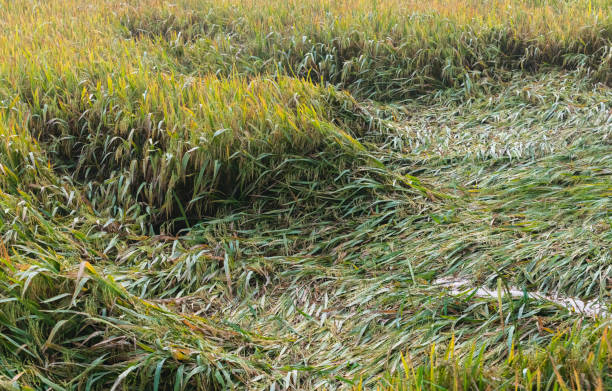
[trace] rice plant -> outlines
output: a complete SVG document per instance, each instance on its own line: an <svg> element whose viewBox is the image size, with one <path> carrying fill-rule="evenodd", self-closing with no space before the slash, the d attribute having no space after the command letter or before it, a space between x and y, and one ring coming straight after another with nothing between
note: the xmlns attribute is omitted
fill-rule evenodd
<svg viewBox="0 0 612 391"><path fill-rule="evenodd" d="M66 1L0 0L0 388L10 390L280 390L602 390L612 388L611 299L612 265L612 3L608 0L460 0L423 2L390 0L303 1L223 0Z"/></svg>

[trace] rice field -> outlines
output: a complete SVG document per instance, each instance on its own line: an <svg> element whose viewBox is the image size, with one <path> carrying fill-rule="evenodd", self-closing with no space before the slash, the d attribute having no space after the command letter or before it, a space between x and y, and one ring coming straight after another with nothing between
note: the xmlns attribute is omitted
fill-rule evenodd
<svg viewBox="0 0 612 391"><path fill-rule="evenodd" d="M392 390L612 390L612 0L285 0L98 0L0 0L0 390Z"/></svg>

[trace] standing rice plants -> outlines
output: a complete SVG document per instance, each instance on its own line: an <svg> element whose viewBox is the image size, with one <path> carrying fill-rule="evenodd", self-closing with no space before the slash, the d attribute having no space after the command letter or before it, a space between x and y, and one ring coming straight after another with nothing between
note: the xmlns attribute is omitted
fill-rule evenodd
<svg viewBox="0 0 612 391"><path fill-rule="evenodd" d="M105 185L115 184L117 193L128 192L164 217L186 215L198 218L214 209L214 205L243 200L252 194L263 193L275 182L314 181L322 177L337 176L344 168L361 160L367 163L367 157L361 152L364 148L352 135L343 130L344 122L332 118L332 110L349 110L352 104L350 98L329 88L319 88L308 83L285 78L254 80L206 78L184 78L180 80L156 74L155 79L141 78L109 79L102 83L80 81L78 86L60 87L61 95L47 94L43 100L38 99L39 91L23 94L30 107L31 127L35 136L44 143L59 170L69 173L81 182L94 180ZM325 164L332 158L334 165ZM300 158L301 163L291 163Z"/></svg>
<svg viewBox="0 0 612 391"><path fill-rule="evenodd" d="M597 80L609 83L611 34L610 3L604 2L548 2L541 4L505 1L452 3L434 2L426 5L393 1L375 2L355 0L350 2L286 3L248 3L227 1L215 4L185 1L177 6L166 6L155 2L126 7L121 20L127 35L138 39L154 53L156 46L173 55L170 67L191 73L282 73L329 83L348 89L356 96L388 101L399 100L441 88L470 86L474 78L497 78L499 70L518 69L532 71L551 65L583 70ZM583 24L572 23L577 14L582 16Z"/></svg>

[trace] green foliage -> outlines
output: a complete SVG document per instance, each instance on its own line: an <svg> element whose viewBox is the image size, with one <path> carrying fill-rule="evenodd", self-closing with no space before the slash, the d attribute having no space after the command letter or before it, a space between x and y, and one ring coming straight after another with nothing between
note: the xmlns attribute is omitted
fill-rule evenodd
<svg viewBox="0 0 612 391"><path fill-rule="evenodd" d="M175 6L154 1L142 2L124 12L121 20L126 36L145 41L148 50L155 52L162 48L165 67L191 73L228 75L234 72L242 74L279 73L329 83L352 92L354 96L382 101L398 101L442 88L467 88L478 79L496 79L500 70L524 70L533 72L552 65L573 69L582 69L596 80L609 83L611 70L612 24L607 1L595 4L577 1L536 3L500 1L432 2L417 4L394 0L380 3L361 0L343 2L271 2L256 0L249 3L232 1L217 2L182 0ZM576 14L584 18L580 24L575 23Z"/></svg>
<svg viewBox="0 0 612 391"><path fill-rule="evenodd" d="M0 288L0 388L10 390L214 390L218 389L561 390L611 388L610 282L612 258L612 175L611 4L609 0L571 1L468 0L409 2L402 0L290 1L81 1L0 1ZM581 313L559 298L594 304ZM467 282L459 290L451 281Z"/></svg>

